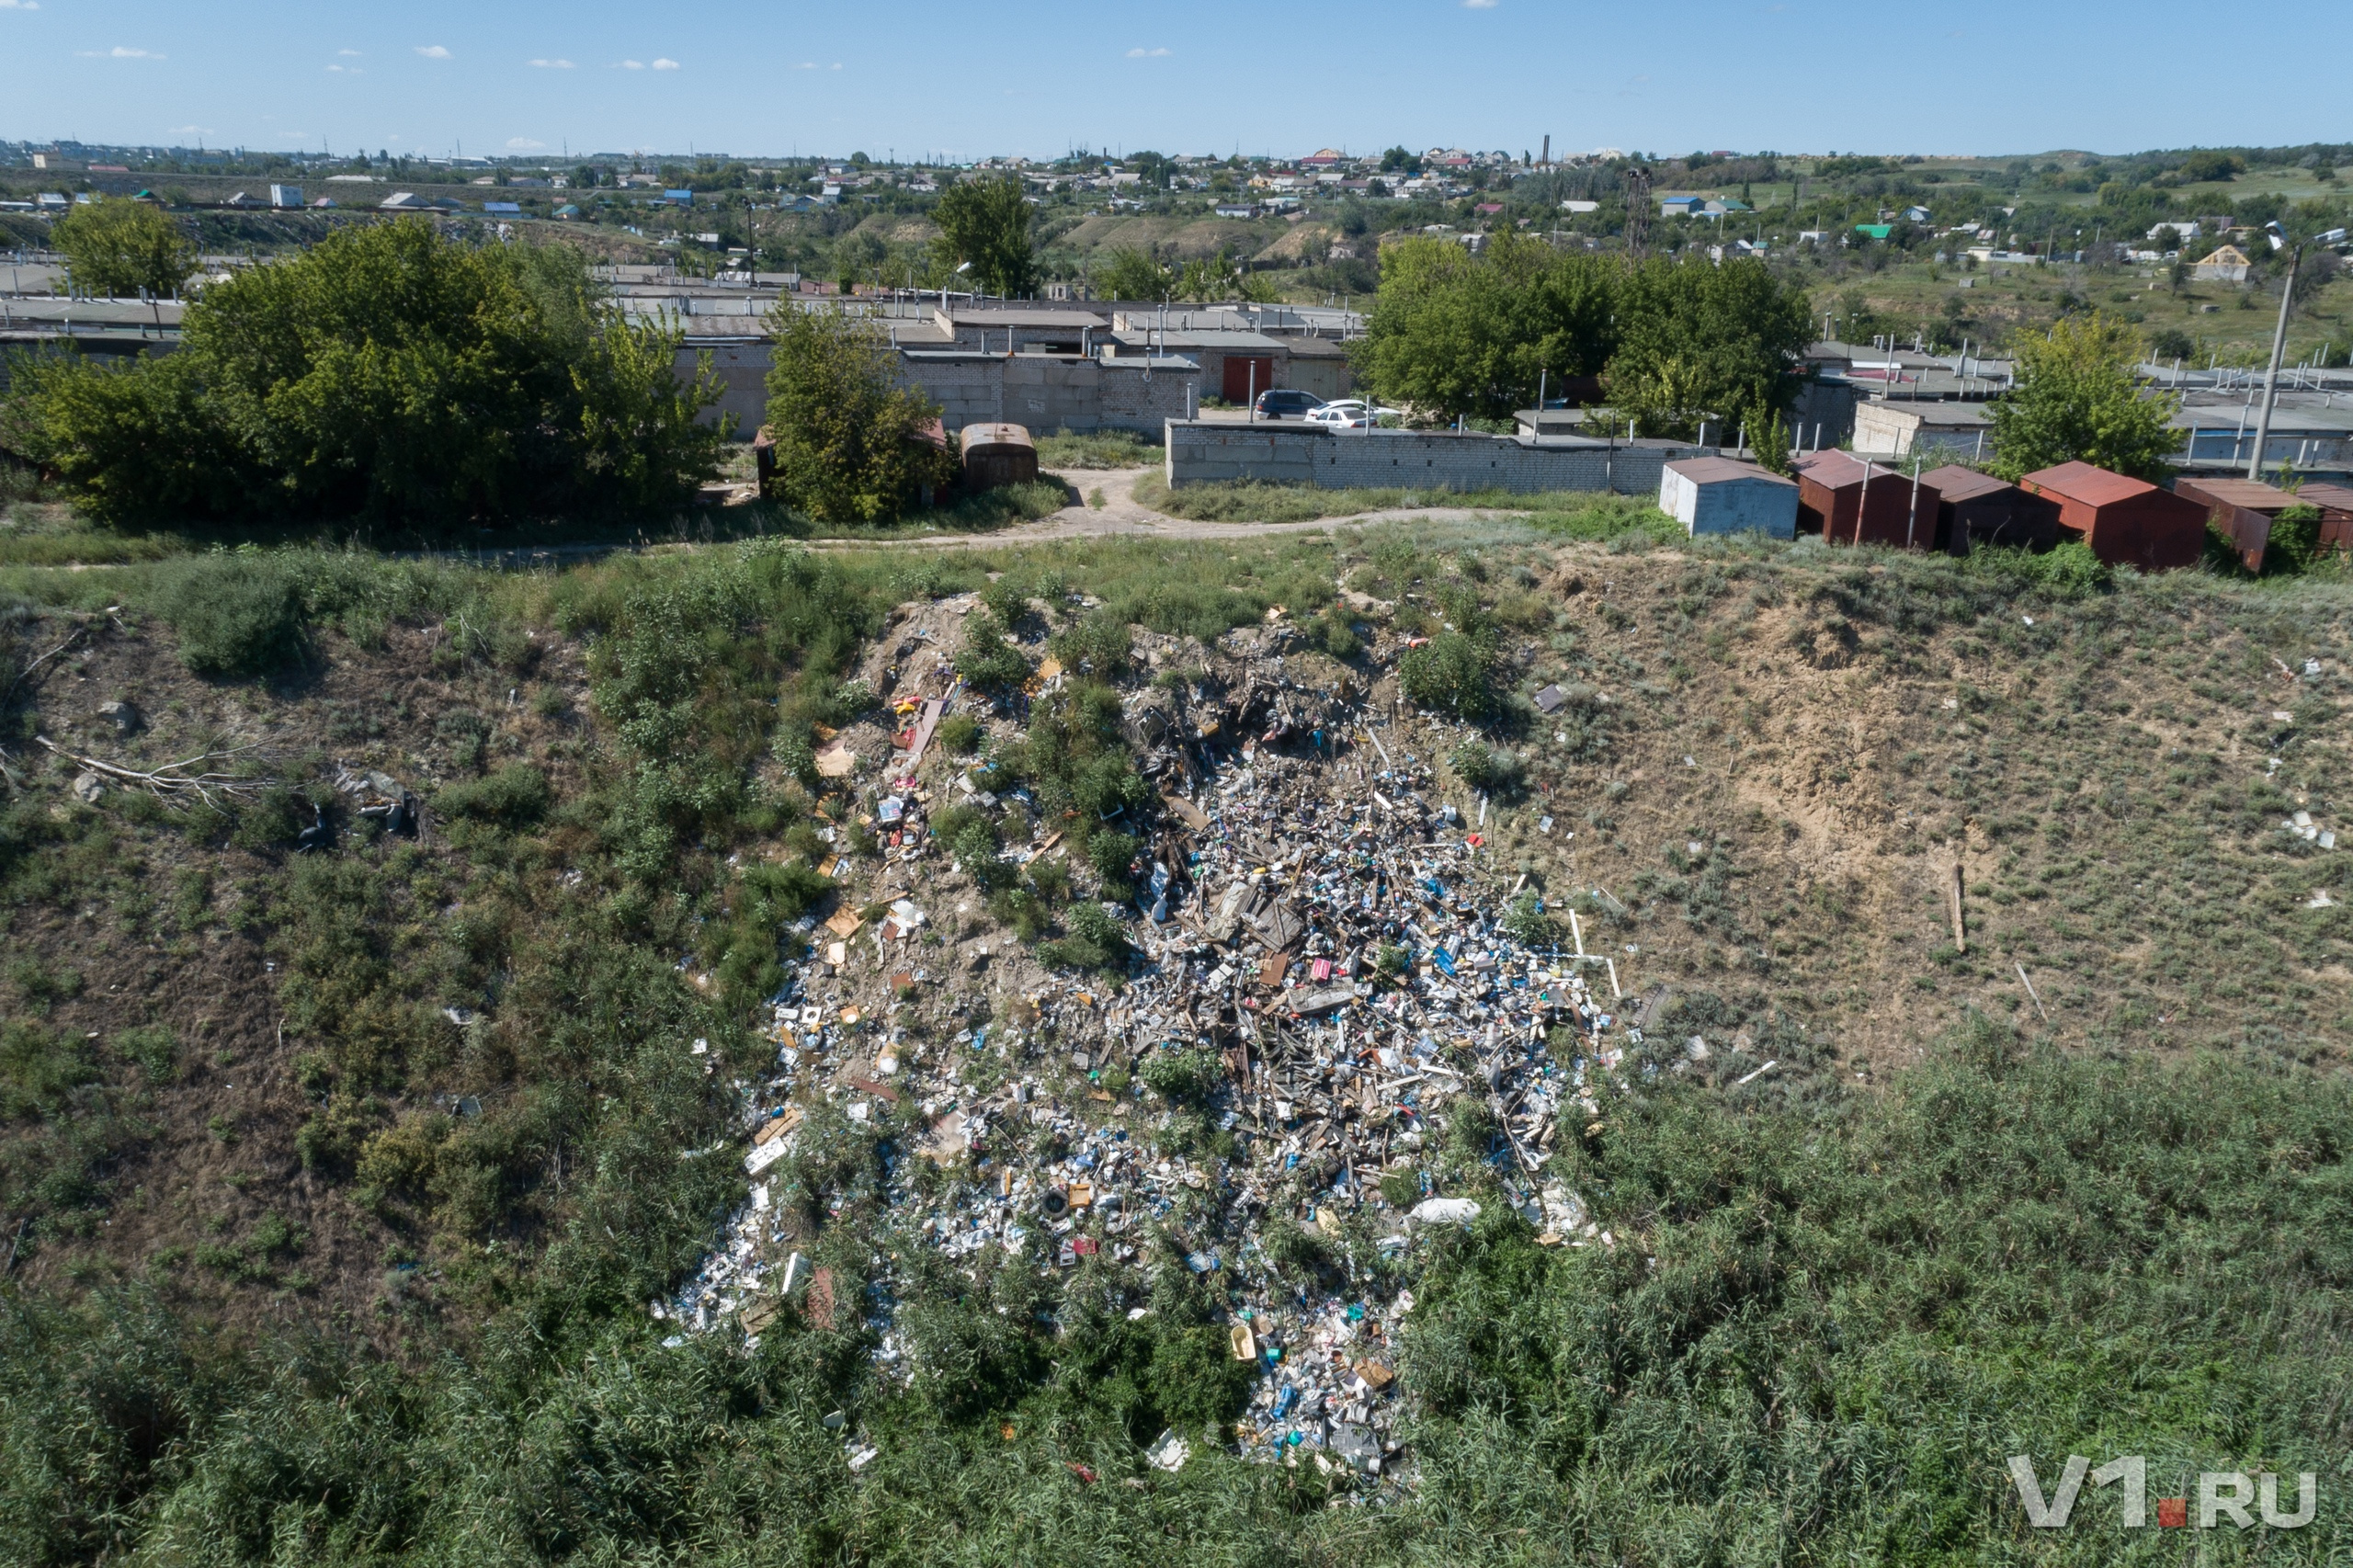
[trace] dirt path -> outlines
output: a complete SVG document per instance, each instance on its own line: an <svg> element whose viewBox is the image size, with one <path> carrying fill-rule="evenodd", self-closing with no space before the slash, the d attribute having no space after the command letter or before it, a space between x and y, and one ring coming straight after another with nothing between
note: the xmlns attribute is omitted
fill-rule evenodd
<svg viewBox="0 0 2353 1568"><path fill-rule="evenodd" d="M1106 504L1098 508L1082 504L1067 506L1038 521L985 533L896 539L819 539L807 541L812 549L968 549L1029 545L1066 540L1131 536L1183 540L1317 532L1395 519L1442 522L1491 519L1517 514L1481 508L1397 508L1296 522L1214 522L1177 518L1145 506L1134 499L1134 486L1153 468L1053 471L1084 496L1101 490Z"/></svg>

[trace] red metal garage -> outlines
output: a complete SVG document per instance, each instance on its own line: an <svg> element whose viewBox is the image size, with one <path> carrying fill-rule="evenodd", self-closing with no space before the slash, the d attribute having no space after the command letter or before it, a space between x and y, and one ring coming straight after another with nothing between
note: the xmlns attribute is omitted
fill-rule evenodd
<svg viewBox="0 0 2353 1568"><path fill-rule="evenodd" d="M1821 531L1826 542L1931 549L1936 542L1940 496L1933 485L1923 481L1917 487L1905 475L1833 449L1801 458L1796 464L1800 491L1800 531Z"/></svg>
<svg viewBox="0 0 2353 1568"><path fill-rule="evenodd" d="M1275 387L1275 360L1272 357L1228 356L1223 359L1221 396L1229 403L1241 407L1254 401L1256 394Z"/></svg>
<svg viewBox="0 0 2353 1568"><path fill-rule="evenodd" d="M2129 564L2146 571L2192 566L2203 558L2208 506L2150 483L2075 460L2025 475L2019 483L2029 494L2045 495L2059 504L2061 528L2082 539L2100 560L2110 564Z"/></svg>

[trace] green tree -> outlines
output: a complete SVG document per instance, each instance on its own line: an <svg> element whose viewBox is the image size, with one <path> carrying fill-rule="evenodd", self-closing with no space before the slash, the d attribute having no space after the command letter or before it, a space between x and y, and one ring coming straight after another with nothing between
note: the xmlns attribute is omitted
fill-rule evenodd
<svg viewBox="0 0 2353 1568"><path fill-rule="evenodd" d="M940 231L934 252L942 269L949 271L969 263L969 278L986 291L1007 299L1033 293L1039 278L1031 241L1032 213L1019 179L1010 176L998 179L960 182L944 194L932 215Z"/></svg>
<svg viewBox="0 0 2353 1568"><path fill-rule="evenodd" d="M142 290L156 298L172 295L198 267L198 249L167 214L152 203L119 198L101 198L86 205L76 205L51 229L55 245L66 257L69 277L75 288L87 294L133 297Z"/></svg>
<svg viewBox="0 0 2353 1568"><path fill-rule="evenodd" d="M680 503L713 470L722 430L698 418L717 399L704 361L682 382L676 335L629 325L604 312L579 254L566 246L472 245L441 237L422 222L338 231L305 253L212 287L188 310L179 353L108 370L68 356L38 362L17 376L0 415L9 442L53 469L95 514L112 521L182 521L273 516L433 522L646 509Z"/></svg>
<svg viewBox="0 0 2353 1568"><path fill-rule="evenodd" d="M1506 233L1495 236L1483 256L1472 256L1458 244L1435 238L1410 239L1381 252L1381 283L1362 339L1351 349L1357 369L1378 398L1409 407L1423 417L1467 415L1499 419L1534 401L1543 379L1596 373L1608 362L1615 336L1611 321L1615 264L1589 254L1558 252L1542 243Z"/></svg>
<svg viewBox="0 0 2353 1568"><path fill-rule="evenodd" d="M1196 259L1187 263L1175 282L1175 295L1191 302L1233 301L1269 303L1277 298L1271 287L1255 277L1228 254L1222 253L1213 257Z"/></svg>
<svg viewBox="0 0 2353 1568"><path fill-rule="evenodd" d="M1701 418L1732 419L1746 411L1785 408L1798 388L1793 373L1811 337L1811 311L1802 289L1779 278L1759 259L1728 261L1719 266L1679 264L1659 257L1628 272L1620 287L1617 315L1619 341L1604 373L1612 403L1653 435L1691 434Z"/></svg>
<svg viewBox="0 0 2353 1568"><path fill-rule="evenodd" d="M923 484L944 483L949 472L945 452L925 438L925 427L937 420L940 410L919 392L896 383L897 354L874 324L835 310L806 312L787 305L779 310L773 365L767 382L768 415L774 431L778 494L785 502L821 522L870 522L897 516L913 502Z"/></svg>
<svg viewBox="0 0 2353 1568"><path fill-rule="evenodd" d="M1095 286L1098 295L1107 300L1142 301L1163 301L1176 297L1177 276L1144 251L1122 247L1109 250L1095 272Z"/></svg>
<svg viewBox="0 0 2353 1568"><path fill-rule="evenodd" d="M2179 401L2170 394L2143 393L2131 374L2138 349L2133 335L2122 323L2097 312L2058 320L2047 335L2027 336L2017 348L2018 385L1989 407L1998 454L1993 469L2005 480L2075 460L2145 480L2159 481L2169 472L2166 458L2179 443L2167 426Z"/></svg>

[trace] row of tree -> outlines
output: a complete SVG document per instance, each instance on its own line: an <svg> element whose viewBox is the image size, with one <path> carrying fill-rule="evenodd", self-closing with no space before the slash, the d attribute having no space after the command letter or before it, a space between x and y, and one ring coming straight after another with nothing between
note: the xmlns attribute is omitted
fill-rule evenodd
<svg viewBox="0 0 2353 1568"><path fill-rule="evenodd" d="M1565 250L1506 233L1475 256L1453 239L1415 238L1382 250L1380 290L1353 361L1372 394L1424 415L1502 420L1570 378L1600 377L1613 410L1654 435L1691 434L1701 420L1754 420L1759 429L1796 395L1801 358L1811 335L1811 311L1803 290L1753 259L1702 266Z"/></svg>
<svg viewBox="0 0 2353 1568"><path fill-rule="evenodd" d="M715 467L723 430L698 417L717 400L706 369L681 380L676 334L629 324L606 310L580 252L565 245L470 244L444 237L421 220L341 230L302 254L215 282L187 308L178 348L112 369L74 353L18 357L0 412L0 446L51 471L97 517L118 523L231 523L352 517L408 525L659 511L679 504Z"/></svg>

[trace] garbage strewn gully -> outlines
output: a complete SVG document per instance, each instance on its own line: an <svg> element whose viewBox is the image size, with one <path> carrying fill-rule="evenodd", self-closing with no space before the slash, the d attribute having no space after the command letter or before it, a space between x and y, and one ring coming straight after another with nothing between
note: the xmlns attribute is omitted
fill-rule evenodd
<svg viewBox="0 0 2353 1568"><path fill-rule="evenodd" d="M915 1105L925 1136L888 1167L891 1243L962 1258L992 1246L1049 1271L1099 1256L1137 1265L1155 1226L1180 1225L1187 1267L1228 1281L1232 1354L1256 1366L1257 1387L1237 1430L1245 1457L1411 1480L1399 1441L1394 1329L1411 1311L1415 1233L1474 1220L1476 1200L1430 1192L1425 1176L1402 1209L1381 1194L1382 1176L1415 1172L1435 1116L1460 1096L1484 1103L1502 1136L1493 1154L1506 1196L1550 1244L1614 1246L1574 1194L1544 1174L1557 1139L1599 1114L1590 1085L1640 1037L1620 1016L1618 971L1583 941L1531 950L1502 928L1513 888L1487 861L1483 801L1454 806L1386 714L1296 690L1259 659L1236 701L1152 714L1138 738L1165 808L1138 907L1122 911L1138 954L1124 985L1034 971L1037 985L949 1040L919 1040L892 1018L961 955L915 944L931 917L910 892L945 854L927 834L914 767L941 715L967 700L942 660L932 697L904 703L898 742L868 807L884 829L885 876L907 884L870 927L850 908L800 933L814 942L771 1005L774 1075L744 1087L751 1194L700 1270L653 1312L683 1335L727 1328L756 1335L788 1298L821 1325L858 1309L886 1375L906 1376L906 1346L892 1322L889 1247L875 1247L879 1279L860 1309L835 1299L829 1270L813 1268L767 1173L794 1150L819 1102L863 1124L880 1101ZM1159 1052L1213 1052L1227 1076L1206 1112L1239 1154L1202 1161L1152 1147L1155 1107L1141 1083L1108 1093ZM1261 1243L1277 1220L1313 1229L1332 1244L1344 1291L1317 1293L1271 1267ZM1371 1215L1387 1299L1341 1230L1358 1213ZM1167 1433L1146 1456L1165 1470L1183 1465L1191 1447ZM1053 824L1037 821L1022 858L1051 851ZM916 1157L968 1176L918 1185ZM986 800L1013 824L1025 801ZM844 1435L854 1464L872 1456L870 1445ZM1019 951L1004 937L996 981ZM979 795L960 772L958 802ZM1442 726L1415 722L1425 744Z"/></svg>

